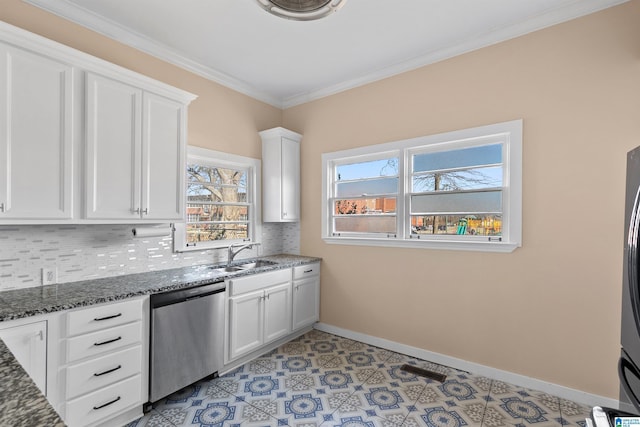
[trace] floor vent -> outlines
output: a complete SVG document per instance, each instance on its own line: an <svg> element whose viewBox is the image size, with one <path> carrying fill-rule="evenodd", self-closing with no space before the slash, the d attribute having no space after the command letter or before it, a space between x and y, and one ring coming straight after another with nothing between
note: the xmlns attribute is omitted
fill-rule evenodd
<svg viewBox="0 0 640 427"><path fill-rule="evenodd" d="M420 368L415 366L405 364L401 368L401 370L412 373L416 375L428 378L440 382L444 382L446 379L446 375L435 372L425 369Z"/></svg>

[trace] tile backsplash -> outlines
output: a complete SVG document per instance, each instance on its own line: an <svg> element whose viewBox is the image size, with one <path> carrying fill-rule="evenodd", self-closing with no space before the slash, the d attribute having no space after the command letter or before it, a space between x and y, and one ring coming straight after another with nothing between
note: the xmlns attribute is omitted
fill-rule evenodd
<svg viewBox="0 0 640 427"><path fill-rule="evenodd" d="M0 226L0 291L41 285L41 268L56 268L58 283L167 269L194 265L225 262L227 254L226 249L218 249L177 253L172 252L172 237L133 237L131 225L22 225L18 226ZM262 245L243 251L238 255L238 259L282 253L300 254L300 232L299 223L264 223L262 230Z"/></svg>

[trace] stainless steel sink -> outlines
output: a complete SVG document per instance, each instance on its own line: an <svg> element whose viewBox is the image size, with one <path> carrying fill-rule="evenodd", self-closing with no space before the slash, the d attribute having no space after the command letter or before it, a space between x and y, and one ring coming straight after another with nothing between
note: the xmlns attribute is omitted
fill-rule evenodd
<svg viewBox="0 0 640 427"><path fill-rule="evenodd" d="M241 269L244 270L269 266L275 265L276 263L272 261L260 260L259 260L247 263L245 263L233 266Z"/></svg>
<svg viewBox="0 0 640 427"><path fill-rule="evenodd" d="M255 261L223 267L210 267L213 272L224 274L227 273L231 273L253 269L262 267L275 265L276 263L272 261L260 260Z"/></svg>
<svg viewBox="0 0 640 427"><path fill-rule="evenodd" d="M212 268L212 271L220 273L227 273L236 272L244 270L245 269L238 267L240 266L229 266L227 267L220 267Z"/></svg>

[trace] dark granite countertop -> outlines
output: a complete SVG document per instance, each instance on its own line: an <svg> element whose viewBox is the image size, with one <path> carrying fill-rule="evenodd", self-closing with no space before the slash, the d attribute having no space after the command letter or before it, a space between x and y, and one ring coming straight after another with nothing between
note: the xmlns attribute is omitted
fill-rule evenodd
<svg viewBox="0 0 640 427"><path fill-rule="evenodd" d="M113 301L144 295L224 281L227 277L236 277L312 263L320 261L321 258L282 254L250 259L237 260L234 265L258 259L275 262L274 264L254 269L229 273L216 272L213 265L202 265L89 280L0 292L0 321L10 320Z"/></svg>
<svg viewBox="0 0 640 427"><path fill-rule="evenodd" d="M0 379L1 383L0 390L0 426L65 426L63 422L42 393L14 357L1 339L0 342Z"/></svg>
<svg viewBox="0 0 640 427"><path fill-rule="evenodd" d="M254 269L229 273L214 272L214 265L202 265L68 283L0 292L0 322L129 298L224 281L230 277L237 277L302 265L320 261L321 258L282 254L251 259L238 260L234 264L244 263L257 259L271 261L275 264ZM0 338L0 425L25 426L39 425L56 426L65 426L61 419Z"/></svg>

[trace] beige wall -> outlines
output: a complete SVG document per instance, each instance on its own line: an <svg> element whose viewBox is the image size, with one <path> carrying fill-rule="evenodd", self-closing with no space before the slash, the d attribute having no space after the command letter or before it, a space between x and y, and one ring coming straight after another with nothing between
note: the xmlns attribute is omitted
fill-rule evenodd
<svg viewBox="0 0 640 427"><path fill-rule="evenodd" d="M619 348L625 152L640 144L640 0L634 0L624 5L336 95L285 110L283 125L305 135L302 144L302 204L301 253L323 257L321 322L376 336L611 398L619 396L616 366ZM510 254L326 245L321 239L321 153L523 118L524 119L523 222L523 247Z"/></svg>
<svg viewBox="0 0 640 427"><path fill-rule="evenodd" d="M256 158L261 158L261 145L258 131L281 125L282 111L278 109L227 88L105 37L18 0L1 0L0 20L48 38L198 95L189 108L188 144Z"/></svg>

